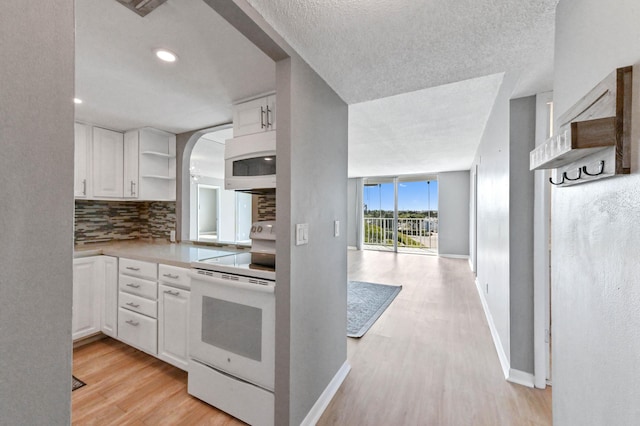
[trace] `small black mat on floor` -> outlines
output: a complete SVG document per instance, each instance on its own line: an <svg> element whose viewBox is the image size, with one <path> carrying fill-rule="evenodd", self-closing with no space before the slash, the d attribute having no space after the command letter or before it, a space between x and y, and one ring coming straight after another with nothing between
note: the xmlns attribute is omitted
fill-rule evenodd
<svg viewBox="0 0 640 426"><path fill-rule="evenodd" d="M348 281L347 308L347 337L361 338L391 303L403 287L355 281Z"/></svg>
<svg viewBox="0 0 640 426"><path fill-rule="evenodd" d="M74 376L72 376L72 391L74 391L86 385L87 384L78 379Z"/></svg>

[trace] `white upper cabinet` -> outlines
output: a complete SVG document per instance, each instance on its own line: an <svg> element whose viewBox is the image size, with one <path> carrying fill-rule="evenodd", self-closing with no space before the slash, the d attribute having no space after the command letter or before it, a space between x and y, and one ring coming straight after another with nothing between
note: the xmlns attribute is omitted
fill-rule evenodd
<svg viewBox="0 0 640 426"><path fill-rule="evenodd" d="M92 156L93 182L93 197L112 197L123 198L123 134L121 133L96 127L93 127Z"/></svg>
<svg viewBox="0 0 640 426"><path fill-rule="evenodd" d="M139 132L137 131L126 132L124 136L124 152L123 165L124 169L123 180L123 192L124 198L128 198L135 199L139 198Z"/></svg>
<svg viewBox="0 0 640 426"><path fill-rule="evenodd" d="M234 105L233 112L234 137L274 130L276 129L276 95L271 95L265 97Z"/></svg>
<svg viewBox="0 0 640 426"><path fill-rule="evenodd" d="M76 198L97 199L129 199L174 201L176 197L176 135L152 128L145 128L122 133L75 122L74 193Z"/></svg>
<svg viewBox="0 0 640 426"><path fill-rule="evenodd" d="M79 123L75 123L74 152L74 196L78 198L86 198L91 196L90 191L91 187L90 178L90 153L91 131L91 127L85 124Z"/></svg>

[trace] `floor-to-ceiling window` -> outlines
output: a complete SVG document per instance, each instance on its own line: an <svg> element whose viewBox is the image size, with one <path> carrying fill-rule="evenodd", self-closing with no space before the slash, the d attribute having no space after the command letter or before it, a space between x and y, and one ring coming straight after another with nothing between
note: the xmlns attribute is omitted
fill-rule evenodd
<svg viewBox="0 0 640 426"><path fill-rule="evenodd" d="M436 254L438 245L438 183L436 177L408 178L397 177L389 178L364 178L363 199L363 244L364 249L432 254Z"/></svg>

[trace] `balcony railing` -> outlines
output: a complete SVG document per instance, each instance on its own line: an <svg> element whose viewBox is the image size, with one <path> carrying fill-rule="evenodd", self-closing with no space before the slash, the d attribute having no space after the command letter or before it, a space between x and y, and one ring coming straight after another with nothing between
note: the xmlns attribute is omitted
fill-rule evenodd
<svg viewBox="0 0 640 426"><path fill-rule="evenodd" d="M434 217L430 218L398 218L398 248L416 249L428 251L437 249L438 239L437 229L438 225L438 219ZM364 217L364 244L370 248L393 248L394 244L393 237L393 218L372 218Z"/></svg>

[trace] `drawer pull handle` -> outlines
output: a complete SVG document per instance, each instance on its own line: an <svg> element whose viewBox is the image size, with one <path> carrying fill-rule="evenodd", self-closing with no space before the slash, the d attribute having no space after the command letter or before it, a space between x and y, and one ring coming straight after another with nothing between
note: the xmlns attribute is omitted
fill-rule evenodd
<svg viewBox="0 0 640 426"><path fill-rule="evenodd" d="M125 304L127 305L135 308L139 308L141 306L138 304L136 304L132 302L128 302L128 303Z"/></svg>
<svg viewBox="0 0 640 426"><path fill-rule="evenodd" d="M127 266L126 269L135 271L139 271L141 269L137 267L135 267Z"/></svg>
<svg viewBox="0 0 640 426"><path fill-rule="evenodd" d="M163 274L163 276L171 279L178 279L179 277L179 275L175 275L167 273L168 274Z"/></svg>
<svg viewBox="0 0 640 426"><path fill-rule="evenodd" d="M129 283L127 284L126 285L126 286L134 288L140 288L140 285L138 284Z"/></svg>
<svg viewBox="0 0 640 426"><path fill-rule="evenodd" d="M181 293L176 291L176 292L169 290L165 290L164 293L174 296L176 296L181 295L179 294Z"/></svg>
<svg viewBox="0 0 640 426"><path fill-rule="evenodd" d="M127 320L126 323L131 325L134 326L138 326L139 324L139 322L131 320Z"/></svg>

